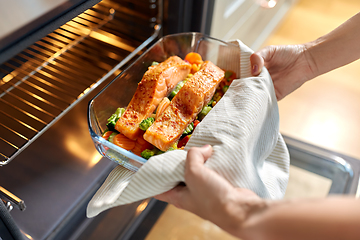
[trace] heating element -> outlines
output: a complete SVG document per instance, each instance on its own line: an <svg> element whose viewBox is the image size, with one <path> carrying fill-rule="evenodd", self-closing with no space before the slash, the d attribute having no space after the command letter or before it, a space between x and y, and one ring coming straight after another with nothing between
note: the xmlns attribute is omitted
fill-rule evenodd
<svg viewBox="0 0 360 240"><path fill-rule="evenodd" d="M158 0L135 1L127 0L104 0L73 19L24 50L0 66L0 166L8 163L55 122L67 112L88 93L107 79L112 79L117 75L158 36L161 28L162 11Z"/></svg>

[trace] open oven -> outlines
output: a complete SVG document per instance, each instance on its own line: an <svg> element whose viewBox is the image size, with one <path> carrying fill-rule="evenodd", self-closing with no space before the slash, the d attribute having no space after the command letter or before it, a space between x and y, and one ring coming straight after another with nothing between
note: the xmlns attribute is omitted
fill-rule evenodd
<svg viewBox="0 0 360 240"><path fill-rule="evenodd" d="M211 1L123 0L85 0L35 1L17 0L0 3L0 143L0 207L0 239L101 239L140 239L147 231L137 231L144 226L148 231L166 204L149 199L115 209L92 219L86 219L85 211L88 201L116 164L102 157L96 150L90 137L87 125L86 113L88 101L128 66L152 43L164 34L186 31L205 31L203 26L194 24L190 26L190 22L206 22L207 9L211 8ZM202 14L192 14L191 9L203 9Z"/></svg>
<svg viewBox="0 0 360 240"><path fill-rule="evenodd" d="M13 0L0 3L0 185L0 239L143 239L166 205L153 199L149 199L107 211L92 219L86 219L85 210L88 202L108 174L116 166L114 162L102 158L93 145L87 126L86 111L89 100L118 75L158 38L171 33L194 31L208 34L217 32L212 21L218 16L215 8L219 2L214 0L184 0L180 1L164 0L85 0L37 1ZM332 179L333 183L330 193L356 193L360 168L355 160L317 149L292 139L286 138L292 158L292 164ZM264 37L271 28L268 21L255 29L250 26L256 23L256 16L261 15L270 19L284 13L284 7L279 6L266 16L254 5L256 1L228 1L232 7L239 7L242 3L241 16L233 20L233 24L247 21L247 31L244 26L241 37L245 43L260 43L254 36ZM283 0L285 8L289 8L291 1Z"/></svg>
<svg viewBox="0 0 360 240"><path fill-rule="evenodd" d="M162 30L163 12L163 1L126 1L107 0L102 1L50 1L46 4L33 0L33 5L38 4L39 9L25 21L11 23L15 28L4 31L0 42L1 50L0 135L1 197L4 208L0 230L2 239L19 239L22 235L29 239L111 239L130 234L146 212L156 203L148 200L136 203L119 209L111 214L93 219L86 219L85 212L86 204L114 165L111 161L102 160L88 135L86 113L87 103L94 95L137 57L149 44L160 36ZM14 1L13 5L1 3L1 9L6 8L6 17L17 16L33 9L26 9L28 1ZM103 224L110 221L117 222L115 229L108 229L96 234L99 222Z"/></svg>

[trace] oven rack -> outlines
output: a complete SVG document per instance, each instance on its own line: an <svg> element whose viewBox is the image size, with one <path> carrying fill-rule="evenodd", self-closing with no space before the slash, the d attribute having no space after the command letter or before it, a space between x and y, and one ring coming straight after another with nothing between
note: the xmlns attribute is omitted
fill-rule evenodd
<svg viewBox="0 0 360 240"><path fill-rule="evenodd" d="M57 29L0 66L0 166L8 163L90 92L107 79L113 78L121 72L136 56L141 54L145 47L158 37L161 28L162 14L160 0L144 0L140 1L122 0L103 0Z"/></svg>

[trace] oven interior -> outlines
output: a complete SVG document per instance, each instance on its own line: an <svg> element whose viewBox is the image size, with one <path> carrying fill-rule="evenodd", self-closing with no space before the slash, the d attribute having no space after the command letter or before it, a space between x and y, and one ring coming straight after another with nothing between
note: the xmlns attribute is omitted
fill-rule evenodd
<svg viewBox="0 0 360 240"><path fill-rule="evenodd" d="M112 162L101 159L88 135L86 113L88 101L101 89L117 76L130 64L155 40L159 37L162 29L162 20L163 4L161 0L103 0L84 11L8 59L1 59L0 70L0 160L0 197L7 211L11 211L15 226L12 230L21 229L21 233L29 239L78 239L96 235L96 228L91 225L100 221L118 221L117 230L107 231L108 237L102 233L103 239L111 239L119 235L130 234L136 227L134 219L138 222L141 217L150 209L163 208L163 205L150 200L141 201L119 209L109 214L105 214L93 219L85 219L86 204L114 166ZM87 234L84 229L91 229Z"/></svg>
<svg viewBox="0 0 360 240"><path fill-rule="evenodd" d="M161 28L161 10L155 2L149 1L104 0L60 27L7 61L0 65L0 105L0 164L4 165L8 163L28 145L61 117L89 92L107 79L112 79L117 75L151 42L158 36Z"/></svg>

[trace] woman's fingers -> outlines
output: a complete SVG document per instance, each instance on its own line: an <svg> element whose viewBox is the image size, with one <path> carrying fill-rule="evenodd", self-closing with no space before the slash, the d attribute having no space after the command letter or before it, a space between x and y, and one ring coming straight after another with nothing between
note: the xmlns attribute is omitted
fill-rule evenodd
<svg viewBox="0 0 360 240"><path fill-rule="evenodd" d="M186 183L201 183L201 184L206 181L205 179L207 178L209 169L205 167L204 168L204 164L209 157L211 156L212 152L212 148L210 145L206 145L200 148L196 148L196 147L189 149L185 165L185 179ZM193 186L193 184L190 185Z"/></svg>
<svg viewBox="0 0 360 240"><path fill-rule="evenodd" d="M194 148L189 149L187 156L185 168L185 171L188 171L192 169L193 168L198 168L202 166L211 155L212 153L212 148L210 145L206 145L200 148L192 147Z"/></svg>
<svg viewBox="0 0 360 240"><path fill-rule="evenodd" d="M193 181L200 177L199 174L203 173L201 169L202 168L206 160L211 156L212 152L212 147L209 145L205 145L204 147L198 148L191 148L188 152L186 161L185 166L185 177L186 181ZM159 200L167 202L179 208L183 209L187 209L191 206L186 206L192 203L189 189L185 184L180 184L172 189L164 193L158 195L154 197Z"/></svg>
<svg viewBox="0 0 360 240"><path fill-rule="evenodd" d="M184 208L183 204L187 201L186 199L189 193L187 187L183 184L179 184L179 185L168 191L153 197L156 199L162 201L167 202L177 207L178 208L182 209Z"/></svg>

